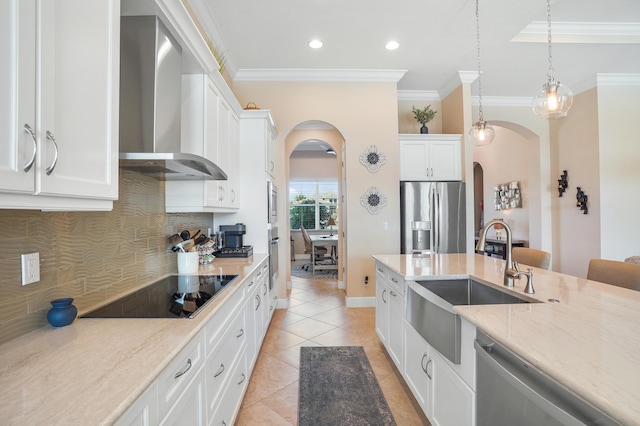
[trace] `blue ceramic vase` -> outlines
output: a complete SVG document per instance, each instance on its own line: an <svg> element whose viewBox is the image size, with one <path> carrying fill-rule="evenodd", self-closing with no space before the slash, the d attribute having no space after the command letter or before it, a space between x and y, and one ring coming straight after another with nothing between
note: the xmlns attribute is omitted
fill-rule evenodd
<svg viewBox="0 0 640 426"><path fill-rule="evenodd" d="M47 319L50 324L55 327L62 327L71 324L75 319L77 315L77 308L72 303L74 298L60 298L50 302L53 307L47 312Z"/></svg>

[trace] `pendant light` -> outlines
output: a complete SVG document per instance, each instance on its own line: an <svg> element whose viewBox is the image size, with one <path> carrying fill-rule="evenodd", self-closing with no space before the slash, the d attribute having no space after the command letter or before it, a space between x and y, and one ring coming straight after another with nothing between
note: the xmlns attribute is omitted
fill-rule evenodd
<svg viewBox="0 0 640 426"><path fill-rule="evenodd" d="M548 80L543 86L533 99L532 106L534 113L539 116L545 118L561 118L566 116L573 102L573 93L568 87L555 80L553 64L552 63L552 40L551 27L550 0L547 0L548 57L549 69L547 74Z"/></svg>
<svg viewBox="0 0 640 426"><path fill-rule="evenodd" d="M469 135L473 141L474 145L477 146L487 145L491 143L495 136L495 132L492 126L488 123L484 121L482 105L482 84L481 82L482 78L480 57L481 59L480 48L480 35L479 12L479 0L476 0L476 19L477 41L478 77L479 109L479 119L473 126L469 132Z"/></svg>

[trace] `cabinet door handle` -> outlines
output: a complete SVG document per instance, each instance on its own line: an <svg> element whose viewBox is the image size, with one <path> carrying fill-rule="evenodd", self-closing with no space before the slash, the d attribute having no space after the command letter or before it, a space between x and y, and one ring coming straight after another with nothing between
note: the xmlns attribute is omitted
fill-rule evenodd
<svg viewBox="0 0 640 426"><path fill-rule="evenodd" d="M219 370L214 374L214 378L216 378L221 375L224 371L225 369L224 364L221 363Z"/></svg>
<svg viewBox="0 0 640 426"><path fill-rule="evenodd" d="M398 280L394 278L391 278L391 280L392 282L397 284L398 282Z"/></svg>
<svg viewBox="0 0 640 426"><path fill-rule="evenodd" d="M260 306L261 302L260 296L258 295L256 295L255 298L257 302L255 309L257 311Z"/></svg>
<svg viewBox="0 0 640 426"><path fill-rule="evenodd" d="M246 380L246 377L244 373L241 373L242 378L241 379L237 384L240 385Z"/></svg>
<svg viewBox="0 0 640 426"><path fill-rule="evenodd" d="M422 370L426 373L427 373L427 368L424 363L424 359L429 355L425 351L422 357L421 362L420 362Z"/></svg>
<svg viewBox="0 0 640 426"><path fill-rule="evenodd" d="M189 371L192 366L192 362L190 358L187 361L187 365L184 370L179 371L174 375L174 379L177 379L185 374Z"/></svg>
<svg viewBox="0 0 640 426"><path fill-rule="evenodd" d="M387 302L384 298L384 294L386 293L386 289L384 289L381 295L381 297L384 303L386 304Z"/></svg>
<svg viewBox="0 0 640 426"><path fill-rule="evenodd" d="M269 162L271 163L271 170L272 172L275 168L275 165L273 161Z"/></svg>
<svg viewBox="0 0 640 426"><path fill-rule="evenodd" d="M376 269L381 273L383 273L383 269L379 268Z"/></svg>
<svg viewBox="0 0 640 426"><path fill-rule="evenodd" d="M231 195L231 202L235 202L235 190L232 190L230 191Z"/></svg>
<svg viewBox="0 0 640 426"><path fill-rule="evenodd" d="M267 291L267 285L265 284L263 284L264 288L264 292L263 295L266 295Z"/></svg>
<svg viewBox="0 0 640 426"><path fill-rule="evenodd" d="M24 165L23 170L25 173L29 171L33 165L35 161L37 151L37 147L36 138L35 134L31 127L26 123L24 125L24 130L30 134L32 139L33 145L33 151L32 156L28 162Z"/></svg>
<svg viewBox="0 0 640 426"><path fill-rule="evenodd" d="M425 372L430 381L431 379L432 381L432 376L429 374L428 369L430 364L432 363L433 359L431 358L429 358L426 365Z"/></svg>
<svg viewBox="0 0 640 426"><path fill-rule="evenodd" d="M244 331L241 327L239 334L235 337L239 338L243 336L244 335Z"/></svg>
<svg viewBox="0 0 640 426"><path fill-rule="evenodd" d="M397 295L394 291L390 290L389 292L391 296L396 297Z"/></svg>
<svg viewBox="0 0 640 426"><path fill-rule="evenodd" d="M250 287L254 285L254 280L251 280L249 284L248 283L248 287Z"/></svg>
<svg viewBox="0 0 640 426"><path fill-rule="evenodd" d="M46 174L49 175L52 173L56 166L58 158L58 147L54 136L50 131L46 131L46 136L53 144L55 152L54 155L54 159L51 165L46 168Z"/></svg>

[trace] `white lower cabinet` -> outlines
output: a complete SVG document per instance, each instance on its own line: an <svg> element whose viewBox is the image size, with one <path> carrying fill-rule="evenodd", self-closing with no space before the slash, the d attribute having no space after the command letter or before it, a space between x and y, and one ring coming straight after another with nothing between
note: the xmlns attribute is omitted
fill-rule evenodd
<svg viewBox="0 0 640 426"><path fill-rule="evenodd" d="M185 425L202 426L206 426L205 391L204 376L198 371L195 377L160 424L163 425L172 425L181 426Z"/></svg>
<svg viewBox="0 0 640 426"><path fill-rule="evenodd" d="M404 362L403 355L404 343L402 327L403 327L404 307L404 280L397 274L378 262L376 265L376 331L397 367L401 372Z"/></svg>
<svg viewBox="0 0 640 426"><path fill-rule="evenodd" d="M386 281L382 275L376 272L376 313L375 318L376 332L384 345L387 346L388 334L389 334L388 325L389 322L388 317L388 294Z"/></svg>
<svg viewBox="0 0 640 426"><path fill-rule="evenodd" d="M170 411L180 398L188 384L198 376L205 360L204 341L204 333L201 332L192 340L157 378L159 406L159 416L162 420L165 416L170 416Z"/></svg>
<svg viewBox="0 0 640 426"><path fill-rule="evenodd" d="M115 424L115 426L153 426L159 424L158 411L158 399L157 384L155 381L144 393L144 394L137 399L118 420Z"/></svg>
<svg viewBox="0 0 640 426"><path fill-rule="evenodd" d="M238 412L247 384L270 320L269 302L270 296L265 278L268 274L268 259L265 259L223 303L204 327L135 402L130 406L115 424L120 425L178 425L182 426L201 425L232 425Z"/></svg>
<svg viewBox="0 0 640 426"><path fill-rule="evenodd" d="M402 294L391 286L389 288L388 307L389 333L387 343L388 341L388 350L390 355L396 364L397 368L401 371L404 363L403 355L404 343L402 328L403 328L404 298Z"/></svg>
<svg viewBox="0 0 640 426"><path fill-rule="evenodd" d="M417 332L405 318L405 278L377 260L376 265L376 310L375 321L376 331L389 355L400 372L415 398L433 426L475 426L475 351L473 345L475 337L475 327L461 317L461 360L458 365L446 359Z"/></svg>
<svg viewBox="0 0 640 426"><path fill-rule="evenodd" d="M223 395L227 385L234 364L241 355L244 359L244 353L246 345L245 318L244 311L242 310L237 313L233 322L224 335L220 337L214 350L207 358L206 365L207 412L210 418L211 418Z"/></svg>
<svg viewBox="0 0 640 426"><path fill-rule="evenodd" d="M214 415L211 417L210 426L229 426L233 425L241 404L243 395L248 384L249 376L248 369L246 363L246 357L243 351L229 375L229 380L225 387L225 392Z"/></svg>
<svg viewBox="0 0 640 426"><path fill-rule="evenodd" d="M457 375L455 371L448 366L446 361L437 351L433 350L431 354L433 367L430 371L432 379L432 403L431 412L427 414L432 424L440 426L452 426L475 425L475 394L471 388Z"/></svg>
<svg viewBox="0 0 640 426"><path fill-rule="evenodd" d="M406 343L404 355L404 370L402 373L406 382L423 411L427 414L431 412L432 396L431 366L432 360L430 353L430 347L418 333L413 328L409 323L403 320L403 336Z"/></svg>
<svg viewBox="0 0 640 426"><path fill-rule="evenodd" d="M446 360L420 336L407 321L403 320L403 333L405 344L405 352L403 376L417 401L429 419L432 425L445 426L470 426L475 425L475 392Z"/></svg>
<svg viewBox="0 0 640 426"><path fill-rule="evenodd" d="M257 304L256 297L258 286L257 273L254 273L247 281L247 298L244 310L245 318L245 322L247 325L246 350L247 364L250 370L252 369L257 359L259 344L257 335L258 333L255 326L256 308Z"/></svg>

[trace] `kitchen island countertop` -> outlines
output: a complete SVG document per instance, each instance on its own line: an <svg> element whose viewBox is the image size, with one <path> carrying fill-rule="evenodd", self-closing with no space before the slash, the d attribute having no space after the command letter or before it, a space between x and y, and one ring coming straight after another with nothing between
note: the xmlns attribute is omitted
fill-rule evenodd
<svg viewBox="0 0 640 426"><path fill-rule="evenodd" d="M0 345L0 423L22 425L93 425L114 423L156 378L170 362L203 327L230 295L240 288L240 284L267 258L266 254L255 253L248 258L217 259L210 265L200 266L199 274L222 274L239 275L238 279L210 303L192 319L183 318L117 319L78 318L69 326L58 328L47 326Z"/></svg>
<svg viewBox="0 0 640 426"><path fill-rule="evenodd" d="M549 271L533 268L535 294L527 295L523 291L526 280L516 280L514 289L510 290L502 285L504 260L475 254L419 255L378 255L372 256L408 280L442 278L446 279L472 277L506 291L513 291L522 296L544 302L531 304L455 306L454 311L496 340L551 376L618 421L627 425L640 425L640 292Z"/></svg>

